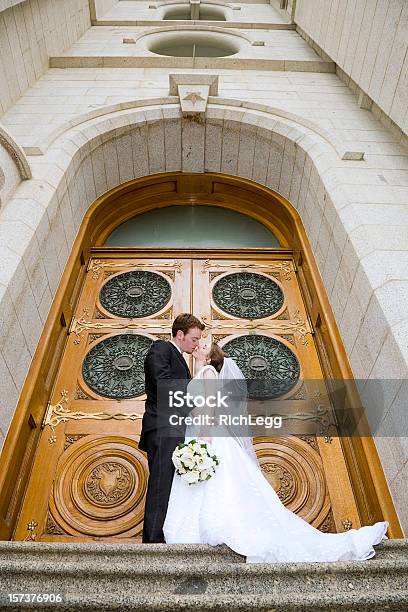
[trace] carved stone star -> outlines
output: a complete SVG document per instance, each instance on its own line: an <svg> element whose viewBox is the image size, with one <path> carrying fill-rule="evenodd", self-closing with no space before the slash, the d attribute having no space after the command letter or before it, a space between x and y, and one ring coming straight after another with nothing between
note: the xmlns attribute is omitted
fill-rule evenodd
<svg viewBox="0 0 408 612"><path fill-rule="evenodd" d="M194 106L197 102L201 101L205 101L205 99L201 96L199 92L190 92L182 99L185 100L191 101L191 102Z"/></svg>

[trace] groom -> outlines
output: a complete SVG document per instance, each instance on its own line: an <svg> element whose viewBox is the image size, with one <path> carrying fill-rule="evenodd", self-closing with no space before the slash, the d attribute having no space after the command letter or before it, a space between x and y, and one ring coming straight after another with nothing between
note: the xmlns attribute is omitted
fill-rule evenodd
<svg viewBox="0 0 408 612"><path fill-rule="evenodd" d="M185 392L191 373L183 356L183 352L191 354L198 345L204 325L201 321L191 314L183 312L174 321L172 327L172 341L158 340L152 343L144 361L146 401L139 444L140 449L147 452L149 476L146 500L142 543L165 543L163 529L174 472L174 466L172 462L172 454L178 443L184 441L185 425L181 425L175 429L166 421L164 411L171 413L168 406L160 405L158 394L166 385L174 391L179 390ZM186 416L191 408L187 408Z"/></svg>

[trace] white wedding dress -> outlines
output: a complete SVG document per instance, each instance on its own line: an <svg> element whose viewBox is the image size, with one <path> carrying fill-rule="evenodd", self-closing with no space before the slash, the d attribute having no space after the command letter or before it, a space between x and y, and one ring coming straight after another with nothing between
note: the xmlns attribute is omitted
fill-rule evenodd
<svg viewBox="0 0 408 612"><path fill-rule="evenodd" d="M166 543L206 543L214 546L224 543L234 551L246 557L246 563L305 562L348 560L367 560L375 555L374 545L387 539L386 533L389 523L385 521L340 533L323 533L286 508L264 476L260 468L227 430L225 437L212 437L212 442L208 443L211 452L216 454L220 460L215 475L206 481L190 485L174 474L167 512L163 528ZM193 426L186 426L185 442L194 438ZM202 378L206 368L216 369L205 365L194 378Z"/></svg>

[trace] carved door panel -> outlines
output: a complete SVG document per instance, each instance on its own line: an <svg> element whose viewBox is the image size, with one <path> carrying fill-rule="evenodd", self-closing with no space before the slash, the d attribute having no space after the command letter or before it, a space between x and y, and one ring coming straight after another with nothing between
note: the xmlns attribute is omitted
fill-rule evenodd
<svg viewBox="0 0 408 612"><path fill-rule="evenodd" d="M187 310L204 319L214 337L239 364L249 378L266 377L271 368L279 381L275 396L290 398L289 407L296 414L315 410L317 420L331 408L323 402L316 407L303 397L305 381L323 378L311 330L291 260L277 255L251 261L238 253L231 259L168 259L132 257L112 253L104 259L91 259L86 278L70 329L37 451L23 506L14 535L15 540L25 539L70 541L75 540L140 541L148 473L146 456L137 446L144 407L143 360L152 340L161 337L170 339L171 323L176 314ZM302 436L260 436L255 439L256 450L265 475L286 506L322 530L339 531L360 525L339 439L334 436L311 436L306 431ZM262 399L256 393L250 408L262 412Z"/></svg>
<svg viewBox="0 0 408 612"><path fill-rule="evenodd" d="M140 541L148 472L146 456L138 447L145 395L143 365L144 357L152 341L160 337L170 339L172 314L191 310L191 260L123 258L113 256L104 260L91 259L86 278L68 337L46 417L24 503L13 539L60 540L65 541L95 539Z"/></svg>
<svg viewBox="0 0 408 612"><path fill-rule="evenodd" d="M274 255L265 259L249 260L208 259L194 262L193 283L193 307L196 315L202 317L209 327L213 338L240 366L248 380L249 412L254 418L258 415L265 415L271 399L280 401L278 410L268 414L281 414L283 419L282 435L275 429L273 435L267 436L265 428L259 426L260 436L253 429L255 449L265 476L275 489L284 504L314 526L324 531L338 532L360 526L356 502L354 498L340 441L336 434L334 413L329 397L324 391L325 386L311 327L296 277L296 272L291 259Z"/></svg>

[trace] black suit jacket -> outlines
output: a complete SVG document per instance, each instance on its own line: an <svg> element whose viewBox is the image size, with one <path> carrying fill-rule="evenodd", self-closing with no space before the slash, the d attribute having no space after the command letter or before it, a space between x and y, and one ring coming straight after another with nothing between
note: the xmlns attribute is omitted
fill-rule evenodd
<svg viewBox="0 0 408 612"><path fill-rule="evenodd" d="M192 408L179 409L170 408L168 403L163 402L163 398L168 396L166 389L186 391L187 384L191 378L191 374L186 362L179 350L170 341L158 340L153 342L145 358L144 364L146 400L139 446L140 450L147 450L144 444L145 435L151 431L165 430L166 418L165 411L169 415L175 413L187 415ZM185 432L185 424L180 426L168 427L172 431L172 435L184 436Z"/></svg>

